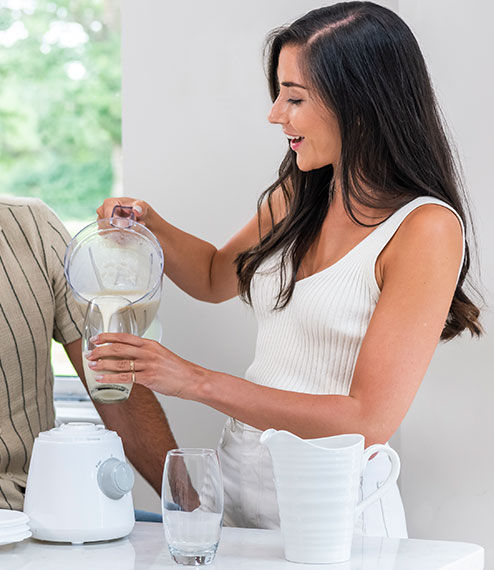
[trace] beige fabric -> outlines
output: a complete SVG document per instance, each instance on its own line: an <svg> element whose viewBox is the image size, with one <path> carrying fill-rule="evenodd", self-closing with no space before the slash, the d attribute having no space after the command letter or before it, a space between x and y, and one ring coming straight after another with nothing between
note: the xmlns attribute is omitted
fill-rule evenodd
<svg viewBox="0 0 494 570"><path fill-rule="evenodd" d="M66 344L81 338L82 315L71 294L64 277L63 262L66 245L70 237L59 219L44 203L36 199L14 199L0 197L0 508L22 509L23 497L33 442L38 433L54 426L53 388L53 375L50 362L51 338Z"/></svg>

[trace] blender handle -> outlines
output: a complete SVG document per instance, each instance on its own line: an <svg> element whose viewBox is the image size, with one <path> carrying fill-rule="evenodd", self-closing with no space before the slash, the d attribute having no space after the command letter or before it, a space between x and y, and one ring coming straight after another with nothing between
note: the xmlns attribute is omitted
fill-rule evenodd
<svg viewBox="0 0 494 570"><path fill-rule="evenodd" d="M125 218L129 218L135 221L135 214L132 206L125 206L117 204L118 205L115 205L112 211L111 218L118 217Z"/></svg>
<svg viewBox="0 0 494 570"><path fill-rule="evenodd" d="M116 204L113 209L110 220L110 225L119 228L130 228L136 220L134 211L131 206L124 206Z"/></svg>

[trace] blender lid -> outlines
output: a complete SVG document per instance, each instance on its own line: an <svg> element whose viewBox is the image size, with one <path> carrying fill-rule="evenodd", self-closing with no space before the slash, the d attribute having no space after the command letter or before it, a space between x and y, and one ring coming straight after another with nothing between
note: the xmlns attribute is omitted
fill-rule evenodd
<svg viewBox="0 0 494 570"><path fill-rule="evenodd" d="M47 431L39 433L38 437L41 441L64 442L70 443L79 442L83 442L100 441L104 439L120 437L116 432L108 430L103 426L88 422L69 422Z"/></svg>

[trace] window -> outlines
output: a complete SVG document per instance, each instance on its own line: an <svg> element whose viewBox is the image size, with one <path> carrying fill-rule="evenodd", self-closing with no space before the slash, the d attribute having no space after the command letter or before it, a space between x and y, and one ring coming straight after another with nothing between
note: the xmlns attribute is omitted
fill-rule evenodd
<svg viewBox="0 0 494 570"><path fill-rule="evenodd" d="M95 208L107 195L121 195L121 116L120 17L118 0L0 0L0 194L37 197L52 207L73 235L95 217ZM64 351L57 346L54 351L55 374L74 373L66 361Z"/></svg>

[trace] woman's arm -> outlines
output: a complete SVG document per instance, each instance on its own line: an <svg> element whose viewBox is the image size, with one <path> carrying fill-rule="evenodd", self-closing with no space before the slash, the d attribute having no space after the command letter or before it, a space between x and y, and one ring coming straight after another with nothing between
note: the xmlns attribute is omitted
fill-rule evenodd
<svg viewBox="0 0 494 570"><path fill-rule="evenodd" d="M214 303L223 302L238 295L238 284L235 261L237 255L259 242L259 231L257 214L220 249L201 239L175 227L162 218L145 202L127 198L109 198L97 209L98 218L110 217L115 205L133 206L137 221L144 224L157 238L163 247L165 258L165 273L177 286L196 299ZM281 191L275 191L272 202L276 221L280 218L284 209ZM272 227L267 203L261 208L261 234L263 235Z"/></svg>
<svg viewBox="0 0 494 570"><path fill-rule="evenodd" d="M440 206L424 206L408 216L383 254L378 270L382 272L382 291L359 353L349 396L303 394L264 387L230 375L212 371L182 359L157 343L126 335L101 334L98 343L114 343L96 348L91 356L96 370L117 370L118 364L97 362L99 357L115 356L136 361L137 381L159 392L201 402L262 430L271 427L286 429L306 438L343 433L363 433L367 444L387 441L404 418L429 364L440 337L449 309L455 288L462 255L461 228L455 215ZM129 381L128 374L123 373L115 376L104 376L104 381ZM129 370L128 362L124 361L120 369Z"/></svg>

